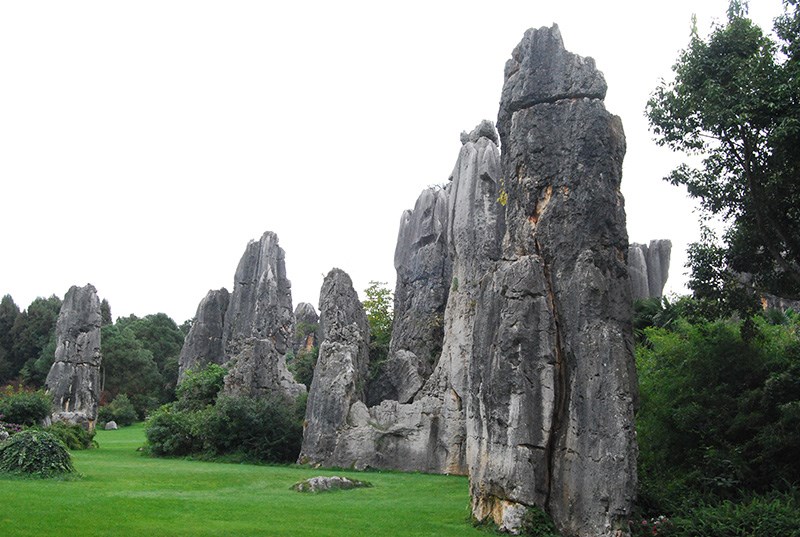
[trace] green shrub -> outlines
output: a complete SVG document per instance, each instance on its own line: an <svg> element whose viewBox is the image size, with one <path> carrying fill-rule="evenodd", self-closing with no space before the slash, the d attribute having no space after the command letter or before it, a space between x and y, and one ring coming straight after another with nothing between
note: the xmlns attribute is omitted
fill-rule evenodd
<svg viewBox="0 0 800 537"><path fill-rule="evenodd" d="M314 346L309 350L301 349L295 357L288 361L287 366L296 381L303 384L309 389L313 379L314 370L318 357L318 347Z"/></svg>
<svg viewBox="0 0 800 537"><path fill-rule="evenodd" d="M185 456L194 453L202 452L202 441L200 433L205 416L202 412L180 411L170 405L164 405L150 416L145 425L145 432L151 454L158 456Z"/></svg>
<svg viewBox="0 0 800 537"><path fill-rule="evenodd" d="M521 529L521 534L530 537L561 537L561 535L557 530L550 516L543 510L537 507L528 507L523 517Z"/></svg>
<svg viewBox="0 0 800 537"><path fill-rule="evenodd" d="M681 537L800 537L800 506L795 498L787 494L774 497L755 497L746 502L738 503L726 501L714 506L705 506L692 510L687 517L677 517L673 518L674 530L668 535Z"/></svg>
<svg viewBox="0 0 800 537"><path fill-rule="evenodd" d="M760 316L751 320L755 336L743 338L743 321L689 322L681 318L669 328L645 328L646 342L637 348L641 408L637 416L637 433L640 449L640 504L650 515L682 513L699 504L713 505L726 500L736 501L750 493L762 493L800 482L800 402L800 327L797 323L771 324Z"/></svg>
<svg viewBox="0 0 800 537"><path fill-rule="evenodd" d="M62 422L55 422L45 430L53 435L66 445L69 450L81 450L96 447L97 443L94 439L95 431L89 431L85 429L80 425L76 424L69 424Z"/></svg>
<svg viewBox="0 0 800 537"><path fill-rule="evenodd" d="M227 370L218 364L210 363L203 369L196 371L189 370L184 378L176 388L177 401L175 406L180 410L200 410L215 403L218 395L224 385L224 380Z"/></svg>
<svg viewBox="0 0 800 537"><path fill-rule="evenodd" d="M120 426L124 426L131 425L138 417L136 409L126 394L119 394L107 405L100 407L98 414L98 421L105 423L112 421L116 422Z"/></svg>
<svg viewBox="0 0 800 537"><path fill-rule="evenodd" d="M144 427L152 455L161 456L177 456L198 455L206 457L235 456L240 459L264 462L294 462L298 456L302 440L302 423L305 406L305 396L294 402L278 395L260 398L220 396L213 407L209 406L202 410L180 410L176 406L166 405L150 417Z"/></svg>
<svg viewBox="0 0 800 537"><path fill-rule="evenodd" d="M9 385L4 391L0 392L0 412L4 417L4 421L17 424L30 426L40 424L46 417L50 415L52 408L52 399L42 390L34 391L26 390L21 387L16 391Z"/></svg>
<svg viewBox="0 0 800 537"><path fill-rule="evenodd" d="M28 429L14 435L0 444L0 471L15 474L21 474L38 477L53 477L74 472L70 455L63 443L50 433L43 431Z"/></svg>
<svg viewBox="0 0 800 537"><path fill-rule="evenodd" d="M293 462L297 459L302 441L302 423L292 402L281 396L273 396L260 398L223 396L217 401L206 431L205 439L208 450L217 454L239 454L250 460L273 462Z"/></svg>

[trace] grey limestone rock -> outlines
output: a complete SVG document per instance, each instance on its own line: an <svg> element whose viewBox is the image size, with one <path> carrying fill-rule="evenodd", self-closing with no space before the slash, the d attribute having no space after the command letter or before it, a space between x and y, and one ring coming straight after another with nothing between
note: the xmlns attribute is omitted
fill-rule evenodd
<svg viewBox="0 0 800 537"><path fill-rule="evenodd" d="M93 429L95 424L100 393L99 373L101 362L101 321L100 302L95 288L90 284L83 287L72 286L65 296L56 324L56 348L54 362L45 381L45 386L54 403L52 420L78 423L89 429Z"/></svg>
<svg viewBox="0 0 800 537"><path fill-rule="evenodd" d="M313 305L303 302L298 304L294 311L295 323L295 332L293 336L293 342L292 349L296 357L300 351L310 351L313 347L318 346L319 317Z"/></svg>
<svg viewBox="0 0 800 537"><path fill-rule="evenodd" d="M504 217L503 206L498 200L500 188L499 151L491 136L480 136L462 146L449 186L445 191L427 191L414 211L424 207L430 208L431 216L444 209L447 216L419 220L418 228L404 235L412 227L401 227L398 250L398 281L404 281L406 267L426 268L427 283L418 287L409 286L405 292L427 295L433 280L439 287L442 275L429 267L441 267L441 247L446 244L452 269L446 283L447 302L442 321L444 329L441 355L432 373L410 403L387 399L371 407L353 397L346 398L350 403L346 418L338 418L339 427L328 429L335 437L335 456L326 460L338 466L362 468L388 468L400 470L466 474L466 402L469 392L468 375L480 277L500 255ZM404 237L426 237L420 228L431 230L428 235L436 239L424 243L438 246L427 250L418 247L406 248L402 245L415 242ZM431 303L423 296L409 301L412 305L423 304L426 309L410 307L403 316L430 310ZM406 335L402 327L399 335L404 345L399 345L393 338L392 349L399 354L415 339ZM335 384L329 381L311 387L309 407L321 386ZM446 194L446 207L442 206L443 200L425 201ZM489 132L484 122L475 132ZM346 405L337 408L336 416L342 416ZM417 261L407 264L407 258L415 256ZM427 337L430 342L431 332L420 331ZM314 383L321 369L318 363ZM346 397L338 396L333 400L340 402ZM324 339L320 359L326 344Z"/></svg>
<svg viewBox="0 0 800 537"><path fill-rule="evenodd" d="M352 406L364 400L364 391L368 374L368 362L369 328L366 315L349 276L341 269L332 269L324 280L320 295L321 344L307 403L302 447L299 459L301 463L318 464L324 466L350 466L351 461L343 461L340 435L348 426L348 415Z"/></svg>
<svg viewBox="0 0 800 537"><path fill-rule="evenodd" d="M313 493L326 492L334 490L346 490L356 488L369 487L373 486L369 482L350 479L346 477L332 476L318 476L304 480L293 485L292 489L298 492L304 492Z"/></svg>
<svg viewBox="0 0 800 537"><path fill-rule="evenodd" d="M658 298L662 296L664 287L668 278L670 258L672 243L668 240L653 240L647 245L634 243L630 244L628 251L628 265L630 276L632 299Z"/></svg>
<svg viewBox="0 0 800 537"><path fill-rule="evenodd" d="M403 403L410 402L431 374L442 349L444 312L451 281L451 262L447 239L448 223L448 195L445 189L436 187L426 189L419 197L413 210L404 212L401 219L394 261L397 277L394 298L394 321L388 359L368 388L368 405L375 405L384 400L395 400Z"/></svg>
<svg viewBox="0 0 800 537"><path fill-rule="evenodd" d="M467 409L467 448L473 516L479 520L490 519L506 530L516 531L526 506L538 505L548 511L564 536L625 536L636 484L636 448L633 415L636 381L632 350L632 303L626 263L627 239L623 198L619 190L625 141L620 119L604 110L605 83L593 60L566 52L557 26L528 30L507 64L498 125L503 151L500 164L507 196L506 227L501 256L480 281L469 374Z"/></svg>
<svg viewBox="0 0 800 537"><path fill-rule="evenodd" d="M291 348L291 342L294 330L294 317L291 298L291 284L286 275L284 250L278 245L278 236L272 232L265 232L259 241L250 241L236 271L234 285L224 319L223 342L229 372L225 379L224 393L231 395L245 395L256 396L279 392L294 398L306 392L305 386L296 382L286 367L286 354Z"/></svg>
<svg viewBox="0 0 800 537"><path fill-rule="evenodd" d="M210 290L198 306L194 322L184 342L179 359L179 381L183 379L187 371L200 369L211 363L222 364L226 361L223 336L225 314L227 310L229 301L229 292L223 287L221 290Z"/></svg>
<svg viewBox="0 0 800 537"><path fill-rule="evenodd" d="M118 430L118 425L114 420L107 422L104 427L105 430Z"/></svg>

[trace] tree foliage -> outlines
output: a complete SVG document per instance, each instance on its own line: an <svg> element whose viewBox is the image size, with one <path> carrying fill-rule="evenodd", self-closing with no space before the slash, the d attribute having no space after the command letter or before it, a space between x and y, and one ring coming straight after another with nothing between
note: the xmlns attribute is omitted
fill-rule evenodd
<svg viewBox="0 0 800 537"><path fill-rule="evenodd" d="M676 513L692 504L736 500L752 493L763 493L800 484L800 463L796 456L800 448L800 316L776 312L768 319L760 315L753 320L757 327L756 336L749 340L742 337L740 326L744 321L689 321L681 317L668 328L645 328L646 339L636 350L642 404L637 419L637 434L640 446L640 476L643 503L658 513Z"/></svg>
<svg viewBox="0 0 800 537"><path fill-rule="evenodd" d="M362 303L366 313L370 329L370 364L379 364L386 360L392 333L393 313L393 294L385 282L371 281L365 292L366 298Z"/></svg>
<svg viewBox="0 0 800 537"><path fill-rule="evenodd" d="M746 5L731 1L726 24L715 26L708 38L702 38L695 32L673 68L674 81L661 83L647 104L647 114L658 143L674 150L703 157L699 166L681 165L666 178L674 184L686 186L690 196L698 199L706 218L717 217L725 221L726 229L719 243L710 232L689 252L692 275L690 287L697 295L719 299L730 294L732 288L744 286L737 275L744 273L751 275L750 287L782 296L800 296L800 79L796 76L800 65L797 0L788 0L785 14L776 22L777 44L746 16Z"/></svg>
<svg viewBox="0 0 800 537"><path fill-rule="evenodd" d="M55 351L55 328L62 301L54 295L48 298L37 298L29 305L27 309L16 316L11 332L12 348L10 356L11 372L13 378L21 374L27 382L36 386L41 386L54 358L53 353L48 354L49 350ZM44 375L40 374L44 369Z"/></svg>

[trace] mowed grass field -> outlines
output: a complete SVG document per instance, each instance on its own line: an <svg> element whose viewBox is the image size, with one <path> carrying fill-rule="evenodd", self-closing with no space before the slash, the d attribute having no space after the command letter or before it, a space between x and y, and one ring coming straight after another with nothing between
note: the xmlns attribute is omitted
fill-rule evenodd
<svg viewBox="0 0 800 537"><path fill-rule="evenodd" d="M73 452L74 467L84 477L74 480L25 480L0 477L0 535L9 536L321 536L487 536L486 532L473 528L468 521L468 481L464 477L374 472L361 473L150 458L136 451L144 442L143 426L136 425L116 431L99 431L96 437L100 449ZM316 475L342 475L370 481L374 487L318 494L297 493L289 489L293 483Z"/></svg>

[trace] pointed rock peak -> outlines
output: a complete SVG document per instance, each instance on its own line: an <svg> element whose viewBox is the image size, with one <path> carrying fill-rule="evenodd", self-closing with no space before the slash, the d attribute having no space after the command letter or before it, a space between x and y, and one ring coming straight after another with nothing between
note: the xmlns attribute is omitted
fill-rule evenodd
<svg viewBox="0 0 800 537"><path fill-rule="evenodd" d="M607 88L603 75L596 67L593 59L589 57L582 57L566 50L558 27L555 23L552 27L532 28L526 31L522 40L514 50L505 67L505 81L502 94L498 128L502 131L513 112L542 103L553 102L564 99L588 98L593 99L604 99Z"/></svg>
<svg viewBox="0 0 800 537"><path fill-rule="evenodd" d="M493 122L489 120L482 120L478 126L469 133L463 131L460 136L460 139L463 145L469 142L476 143L482 136L491 140L496 146L499 142L498 136Z"/></svg>
<svg viewBox="0 0 800 537"><path fill-rule="evenodd" d="M296 307L294 313L297 322L318 322L319 317L313 305L305 302L300 302Z"/></svg>

